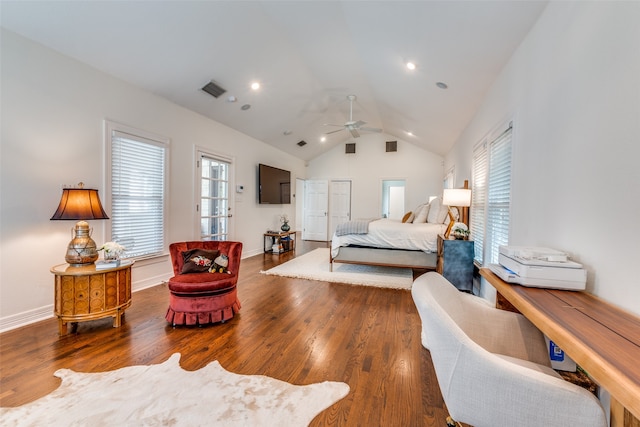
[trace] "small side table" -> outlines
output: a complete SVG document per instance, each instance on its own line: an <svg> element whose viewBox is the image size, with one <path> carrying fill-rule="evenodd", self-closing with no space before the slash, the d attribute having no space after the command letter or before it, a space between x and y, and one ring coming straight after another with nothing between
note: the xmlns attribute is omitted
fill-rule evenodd
<svg viewBox="0 0 640 427"><path fill-rule="evenodd" d="M131 273L132 261L122 261L120 266L108 269L97 270L94 264L77 267L67 264L63 264L52 267L50 271L55 275L55 301L54 312L58 319L59 334L64 336L67 332L67 325L70 321L74 330L78 322L99 319L106 317L113 317L113 327L120 327L122 317L126 308L131 305Z"/></svg>
<svg viewBox="0 0 640 427"><path fill-rule="evenodd" d="M456 287L459 291L473 292L473 279L474 265L473 261L474 255L474 242L471 240L457 240L445 239L443 235L438 235L437 248L437 267L436 271L441 274Z"/></svg>
<svg viewBox="0 0 640 427"><path fill-rule="evenodd" d="M295 250L296 242L296 231L278 232L269 231L264 234L264 253L271 252L273 245L277 244L282 246L282 250L278 253L283 253Z"/></svg>

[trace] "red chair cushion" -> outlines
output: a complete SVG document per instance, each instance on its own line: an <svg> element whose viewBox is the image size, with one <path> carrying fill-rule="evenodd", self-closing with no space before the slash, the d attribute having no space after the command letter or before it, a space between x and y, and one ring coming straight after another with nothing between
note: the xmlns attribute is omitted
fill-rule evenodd
<svg viewBox="0 0 640 427"><path fill-rule="evenodd" d="M221 291L227 289L231 289L236 286L237 278L236 274L218 273L189 273L175 276L169 279L168 286L170 291L174 293L199 293L215 291Z"/></svg>

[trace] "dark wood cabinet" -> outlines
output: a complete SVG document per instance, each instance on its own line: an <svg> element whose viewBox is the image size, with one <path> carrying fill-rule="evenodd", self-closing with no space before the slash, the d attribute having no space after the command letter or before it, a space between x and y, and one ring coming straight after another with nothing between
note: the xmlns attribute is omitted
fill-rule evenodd
<svg viewBox="0 0 640 427"><path fill-rule="evenodd" d="M441 235L438 236L437 267L437 272L441 274L459 290L472 293L473 291L473 279L474 265L473 261L474 255L474 242L471 240L454 240L446 239Z"/></svg>

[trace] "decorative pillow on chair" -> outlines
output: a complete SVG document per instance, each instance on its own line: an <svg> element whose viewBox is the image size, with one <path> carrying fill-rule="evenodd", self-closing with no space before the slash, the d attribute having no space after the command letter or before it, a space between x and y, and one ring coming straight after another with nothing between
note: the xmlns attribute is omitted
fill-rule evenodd
<svg viewBox="0 0 640 427"><path fill-rule="evenodd" d="M209 271L211 272L224 273L230 274L232 273L227 270L229 259L228 261L228 256L224 254L220 254L216 259L215 257L213 264L210 269Z"/></svg>
<svg viewBox="0 0 640 427"><path fill-rule="evenodd" d="M213 265L216 258L221 252L217 250L213 250L193 249L192 250L184 251L182 253L184 263L181 274L192 273L209 272L209 270Z"/></svg>

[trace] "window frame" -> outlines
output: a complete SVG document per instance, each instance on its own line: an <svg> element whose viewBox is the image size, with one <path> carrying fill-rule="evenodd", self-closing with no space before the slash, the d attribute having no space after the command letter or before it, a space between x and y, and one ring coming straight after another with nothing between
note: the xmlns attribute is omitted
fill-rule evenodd
<svg viewBox="0 0 640 427"><path fill-rule="evenodd" d="M104 175L105 201L105 206L109 213L111 220L105 222L105 236L108 236L109 240L113 240L113 234L112 223L114 216L112 206L113 201L112 186L112 174L113 170L112 155L112 147L114 132L128 135L134 140L144 143L162 147L164 156L163 175L162 214L162 224L160 232L162 237L161 250L157 252L141 255L127 257L125 252L125 258L133 260L138 260L151 259L165 256L168 254L167 241L167 226L169 222L168 213L169 188L170 138L109 120L105 120L104 125L104 156L105 171Z"/></svg>

